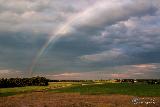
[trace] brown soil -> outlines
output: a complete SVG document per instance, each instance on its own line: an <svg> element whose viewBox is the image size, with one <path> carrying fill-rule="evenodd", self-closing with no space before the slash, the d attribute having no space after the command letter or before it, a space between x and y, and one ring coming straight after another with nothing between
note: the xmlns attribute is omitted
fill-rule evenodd
<svg viewBox="0 0 160 107"><path fill-rule="evenodd" d="M154 100L155 104L152 103L148 104L144 103L146 104L133 104L133 99L138 98L143 99L139 97L138 97L123 95L81 95L77 93L61 93L43 92L32 92L34 93L22 94L13 96L5 97L0 97L0 107L160 107L160 97L158 97L154 98ZM145 97L146 103L148 99L152 99L154 97Z"/></svg>

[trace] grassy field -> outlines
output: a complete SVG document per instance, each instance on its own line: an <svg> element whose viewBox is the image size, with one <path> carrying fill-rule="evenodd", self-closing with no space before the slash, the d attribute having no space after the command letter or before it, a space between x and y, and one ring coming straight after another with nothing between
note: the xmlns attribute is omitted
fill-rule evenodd
<svg viewBox="0 0 160 107"><path fill-rule="evenodd" d="M52 90L53 92L68 93L72 93L89 94L120 94L125 95L142 96L160 96L160 85L155 85L141 84L137 84L121 83L123 84L117 83L105 83L107 84L102 84L86 85L83 86L79 85L74 87L70 87L59 89Z"/></svg>
<svg viewBox="0 0 160 107"><path fill-rule="evenodd" d="M141 84L137 84L121 83L123 84L117 83L107 83L99 84L87 83L69 82L60 82L56 83L57 82L53 83L49 83L49 86L30 86L24 87L6 88L1 88L0 91L0 96L8 96L17 94L30 92L37 91L45 91L57 93L72 93L89 94L120 94L125 95L142 96L160 96L160 85L155 85Z"/></svg>
<svg viewBox="0 0 160 107"><path fill-rule="evenodd" d="M70 86L75 84L76 83L66 82L65 83L61 82L55 83L57 82L53 83L49 83L49 85L47 86L30 86L22 87L8 88L0 88L0 96L8 96L17 94L30 92L37 91L43 91L52 90L56 88L57 89L58 88L62 88Z"/></svg>
<svg viewBox="0 0 160 107"><path fill-rule="evenodd" d="M136 107L134 106L141 107L159 107L160 103L160 85L156 84L157 85L140 84L118 83L96 82L97 83L89 82L53 82L46 86L29 86L25 87L5 88L0 88L0 107L20 107L24 106L29 107L41 107L53 107L53 105L56 107ZM135 105L133 101L138 98L136 105ZM152 102L148 105L147 102ZM5 97L5 96L9 96L10 97ZM15 96L10 96L13 95Z"/></svg>

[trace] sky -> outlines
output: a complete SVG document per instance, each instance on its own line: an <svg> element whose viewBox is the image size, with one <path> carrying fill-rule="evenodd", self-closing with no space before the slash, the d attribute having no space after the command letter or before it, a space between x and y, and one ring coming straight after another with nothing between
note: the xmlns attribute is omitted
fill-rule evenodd
<svg viewBox="0 0 160 107"><path fill-rule="evenodd" d="M0 0L0 78L20 77L37 76L44 76L50 79L102 79L125 78L146 78L155 79L160 78L160 0Z"/></svg>

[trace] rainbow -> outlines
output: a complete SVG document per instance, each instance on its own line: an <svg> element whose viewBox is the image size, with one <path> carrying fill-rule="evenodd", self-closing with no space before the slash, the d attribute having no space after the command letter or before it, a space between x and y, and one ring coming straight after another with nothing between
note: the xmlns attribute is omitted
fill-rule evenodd
<svg viewBox="0 0 160 107"><path fill-rule="evenodd" d="M92 5L92 6L88 8L83 11L72 16L62 25L64 26L60 26L55 33L52 33L50 37L46 43L45 43L36 56L33 60L31 65L29 69L29 76L32 76L33 70L42 54L44 53L51 43L54 44L60 37L65 36L66 36L67 33L69 33L71 28L77 20L83 17L83 16L88 14L92 9L92 7L93 9L95 5Z"/></svg>
<svg viewBox="0 0 160 107"><path fill-rule="evenodd" d="M150 10L150 4L152 3L144 2L146 0L138 1L140 0L135 0L137 1L133 3L133 0L132 2L129 0L128 2L124 2L127 0L123 0L124 4L123 5L121 1L117 2L117 0L113 0L112 3L110 1L102 0L96 1L93 5L88 7L80 12L73 15L67 19L65 23L62 23L64 24L60 26L54 31L56 32L51 33L51 34L47 42L45 43L36 56L33 60L31 65L29 69L29 75L32 76L32 74L33 70L42 54L44 54L44 53L51 43L53 44L61 37L69 35L70 32L71 34L73 27L74 29L77 25L81 27L82 26L89 26L87 27L93 26L94 28L94 24L92 25L88 25L88 20L90 23L90 18L93 18L92 13L99 8L103 10L109 9L111 10L106 11L102 11L102 15L103 14L106 12L114 10L114 11L117 10L118 12L118 9L120 13L114 14L113 13L113 17L119 17L116 19L117 18L113 19L119 21L123 20L123 18L127 18L130 15L135 14L135 12L139 13L143 12L148 11L149 8ZM126 6L131 6L136 7L137 5L141 5L143 4L145 8L146 9L140 9L130 8L130 10L126 10L125 8L122 8ZM107 21L105 18L106 21L102 20L101 19L99 23L101 24L110 22L111 19L112 21L112 17L110 16ZM96 19L92 19L91 21L96 21ZM111 7L111 8L109 7L110 5ZM95 24L96 26L98 25L96 24ZM98 13L97 15L99 15ZM107 17L106 15L105 17ZM122 12L123 11L125 12ZM123 14L120 14L121 13Z"/></svg>

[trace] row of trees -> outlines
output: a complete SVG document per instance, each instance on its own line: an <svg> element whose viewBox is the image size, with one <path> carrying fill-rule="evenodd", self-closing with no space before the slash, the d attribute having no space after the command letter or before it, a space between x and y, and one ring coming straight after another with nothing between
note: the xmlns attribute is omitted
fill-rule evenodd
<svg viewBox="0 0 160 107"><path fill-rule="evenodd" d="M49 82L93 82L95 80L49 80Z"/></svg>
<svg viewBox="0 0 160 107"><path fill-rule="evenodd" d="M30 78L8 78L10 79L5 78L1 78L0 81L0 88L16 87L33 86L44 86L48 85L48 79L47 79L44 77L34 77Z"/></svg>

